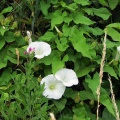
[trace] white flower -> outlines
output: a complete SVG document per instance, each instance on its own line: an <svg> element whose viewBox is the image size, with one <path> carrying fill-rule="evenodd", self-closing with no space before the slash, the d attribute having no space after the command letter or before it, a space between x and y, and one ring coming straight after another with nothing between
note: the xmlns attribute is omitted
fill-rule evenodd
<svg viewBox="0 0 120 120"><path fill-rule="evenodd" d="M57 80L62 81L65 86L69 87L73 85L77 85L78 83L78 79L75 72L71 69L64 68L60 69L60 70L56 72L55 76Z"/></svg>
<svg viewBox="0 0 120 120"><path fill-rule="evenodd" d="M41 42L35 41L37 42L31 42L27 48L27 52L31 54L32 53L34 52L35 53L35 57L39 59L43 58L44 56L48 56L51 52L51 48L49 44L45 42Z"/></svg>
<svg viewBox="0 0 120 120"><path fill-rule="evenodd" d="M66 87L65 87L61 81L56 80L56 79L52 73L51 75L49 75L43 78L41 82L42 85L44 82L45 87L44 85L44 90L43 95L48 98L56 99L60 99L64 93Z"/></svg>
<svg viewBox="0 0 120 120"><path fill-rule="evenodd" d="M118 61L120 56L120 45L118 48L117 46L117 51L115 59L115 61Z"/></svg>

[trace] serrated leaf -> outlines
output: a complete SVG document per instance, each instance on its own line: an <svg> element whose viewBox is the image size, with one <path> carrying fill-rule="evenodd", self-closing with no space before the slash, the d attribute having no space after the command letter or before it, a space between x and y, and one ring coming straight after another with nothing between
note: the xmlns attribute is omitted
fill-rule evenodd
<svg viewBox="0 0 120 120"><path fill-rule="evenodd" d="M104 20L107 20L111 15L111 14L107 8L103 8L95 9L94 7L93 11L95 15L100 17Z"/></svg>

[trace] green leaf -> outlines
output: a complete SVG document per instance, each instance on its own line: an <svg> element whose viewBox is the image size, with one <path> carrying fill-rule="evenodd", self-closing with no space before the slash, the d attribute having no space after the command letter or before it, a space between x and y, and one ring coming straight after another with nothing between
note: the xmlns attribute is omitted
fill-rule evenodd
<svg viewBox="0 0 120 120"><path fill-rule="evenodd" d="M109 66L105 66L104 68L104 72L108 72L109 74L117 79L118 79L117 75L113 68Z"/></svg>
<svg viewBox="0 0 120 120"><path fill-rule="evenodd" d="M6 67L7 65L7 58L1 58L0 61L0 69Z"/></svg>
<svg viewBox="0 0 120 120"><path fill-rule="evenodd" d="M102 103L105 107L106 105L106 107L109 111L111 113L114 115L113 106L111 102L111 98L110 100L109 95L106 90L101 87L101 92L100 90L101 94L100 99L100 103ZM93 79L86 78L88 79L84 80L87 82L89 87L92 91L94 95L96 98L97 100L97 93L96 92L99 85L99 79L100 81L99 74L97 73L95 73Z"/></svg>
<svg viewBox="0 0 120 120"><path fill-rule="evenodd" d="M69 57L67 53L63 58L62 61L67 62L69 59Z"/></svg>
<svg viewBox="0 0 120 120"><path fill-rule="evenodd" d="M119 2L119 0L108 0L110 8L113 10L118 4Z"/></svg>
<svg viewBox="0 0 120 120"><path fill-rule="evenodd" d="M85 107L84 105L79 105L81 104L78 105L73 107L73 109L74 115L73 120L90 120L90 118L88 114L88 112Z"/></svg>
<svg viewBox="0 0 120 120"><path fill-rule="evenodd" d="M71 14L69 14L69 15L64 17L64 22L68 24L73 20L73 18Z"/></svg>
<svg viewBox="0 0 120 120"><path fill-rule="evenodd" d="M58 2L58 0L50 0L50 3L55 4L59 3Z"/></svg>
<svg viewBox="0 0 120 120"><path fill-rule="evenodd" d="M48 9L50 6L50 4L45 2L46 1L42 0L40 2L40 8L43 14L46 15L48 14Z"/></svg>
<svg viewBox="0 0 120 120"><path fill-rule="evenodd" d="M15 37L13 32L6 32L4 36L7 43L8 41L8 43L11 42L15 41Z"/></svg>
<svg viewBox="0 0 120 120"><path fill-rule="evenodd" d="M89 46L86 42L85 37L84 37L82 32L80 32L77 30L75 31L74 31L73 35L71 35L70 39L72 43L72 45L73 45L75 50L77 50L77 52L81 52L83 56L90 58L91 58L91 56Z"/></svg>
<svg viewBox="0 0 120 120"><path fill-rule="evenodd" d="M112 23L106 26L109 27L113 27L119 29L120 29L120 23Z"/></svg>
<svg viewBox="0 0 120 120"><path fill-rule="evenodd" d="M108 2L107 4L106 0L99 0L99 3L104 6L107 6L108 8Z"/></svg>
<svg viewBox="0 0 120 120"><path fill-rule="evenodd" d="M48 32L50 31L46 32L43 36L39 37L38 41L39 40L40 41L49 41L56 36L52 33L54 32Z"/></svg>
<svg viewBox="0 0 120 120"><path fill-rule="evenodd" d="M63 98L57 101L53 100L53 102L58 109L58 111L62 111L65 107L65 105L67 101L65 98Z"/></svg>
<svg viewBox="0 0 120 120"><path fill-rule="evenodd" d="M11 12L13 8L10 6L2 10L2 12L0 14L5 14L3 13Z"/></svg>
<svg viewBox="0 0 120 120"><path fill-rule="evenodd" d="M70 27L66 24L64 24L62 28L62 29L64 36L67 36L65 37L69 36L70 32Z"/></svg>
<svg viewBox="0 0 120 120"><path fill-rule="evenodd" d="M60 69L64 67L64 62L59 60L57 62L57 60L53 62L52 63L52 72L54 73Z"/></svg>
<svg viewBox="0 0 120 120"><path fill-rule="evenodd" d="M0 32L2 36L3 36L6 31L8 31L8 28L6 27L0 26Z"/></svg>
<svg viewBox="0 0 120 120"><path fill-rule="evenodd" d="M90 1L88 0L74 0L74 2L78 3L76 4L81 4L83 6L90 5Z"/></svg>
<svg viewBox="0 0 120 120"><path fill-rule="evenodd" d="M9 84L12 77L11 76L11 71L8 67L6 70L5 68L0 78L0 84L1 86L5 85L5 86Z"/></svg>
<svg viewBox="0 0 120 120"><path fill-rule="evenodd" d="M60 38L60 40L56 39L55 41L57 45L58 50L63 51L64 51L68 48L67 39L65 37L61 37L63 38Z"/></svg>
<svg viewBox="0 0 120 120"><path fill-rule="evenodd" d="M113 42L112 40L112 42L109 40L107 40L106 43L107 48L113 49L111 48L116 47L117 47L119 43L120 42Z"/></svg>
<svg viewBox="0 0 120 120"><path fill-rule="evenodd" d="M3 37L0 37L1 38L3 38L0 40L0 50L4 47L5 43L5 38L4 40Z"/></svg>
<svg viewBox="0 0 120 120"><path fill-rule="evenodd" d="M103 8L95 9L94 7L93 11L95 15L100 17L104 20L107 20L111 15L111 14L108 10L107 8Z"/></svg>
<svg viewBox="0 0 120 120"><path fill-rule="evenodd" d="M88 65L90 66L87 66L83 68L76 71L77 76L80 77L87 75L94 67L93 65Z"/></svg>
<svg viewBox="0 0 120 120"><path fill-rule="evenodd" d="M104 33L103 30L98 27L90 27L86 25L82 27L86 30L84 31L86 31L93 34L93 35L97 36L98 35L102 35Z"/></svg>
<svg viewBox="0 0 120 120"><path fill-rule="evenodd" d="M93 94L94 93L89 92L84 90L85 91L80 91L80 99L81 101L84 100L92 99L95 100L95 98Z"/></svg>
<svg viewBox="0 0 120 120"><path fill-rule="evenodd" d="M4 100L8 100L9 98L9 94L5 92L2 92L2 96L1 96Z"/></svg>
<svg viewBox="0 0 120 120"><path fill-rule="evenodd" d="M73 17L73 21L77 24L81 24L90 25L95 23L95 22L90 20L89 18L85 16L81 13L79 12L75 12L75 13Z"/></svg>
<svg viewBox="0 0 120 120"><path fill-rule="evenodd" d="M116 120L114 116L105 108L103 111L102 115L102 119L105 120Z"/></svg>
<svg viewBox="0 0 120 120"><path fill-rule="evenodd" d="M20 37L15 37L15 40L19 47L20 46L22 45L22 46L26 44L25 40L23 36L18 36Z"/></svg>
<svg viewBox="0 0 120 120"><path fill-rule="evenodd" d="M52 29L56 26L54 25L61 24L63 21L63 16L61 15L57 15L59 16L53 16L51 20L51 23Z"/></svg>
<svg viewBox="0 0 120 120"><path fill-rule="evenodd" d="M120 34L117 30L113 29L115 28L107 27L107 33L112 39L112 40L116 41L120 41Z"/></svg>

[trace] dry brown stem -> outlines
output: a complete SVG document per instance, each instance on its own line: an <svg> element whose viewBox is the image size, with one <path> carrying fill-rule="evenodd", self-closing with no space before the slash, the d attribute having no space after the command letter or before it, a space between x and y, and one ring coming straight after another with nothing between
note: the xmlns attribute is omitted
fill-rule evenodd
<svg viewBox="0 0 120 120"><path fill-rule="evenodd" d="M96 113L97 111L97 116L96 120L99 120L99 114L100 100L100 93L102 81L103 76L103 72L104 64L106 53L106 41L107 35L107 31L105 31L105 34L103 44L102 58L101 60L100 69L99 78L100 76L99 86L97 88L97 100L98 102L97 109Z"/></svg>
<svg viewBox="0 0 120 120"><path fill-rule="evenodd" d="M120 120L119 116L119 112L118 108L116 104L115 97L113 90L113 87L110 75L108 75L108 80L110 84L110 88L111 96L112 101L115 112L116 116L116 120Z"/></svg>

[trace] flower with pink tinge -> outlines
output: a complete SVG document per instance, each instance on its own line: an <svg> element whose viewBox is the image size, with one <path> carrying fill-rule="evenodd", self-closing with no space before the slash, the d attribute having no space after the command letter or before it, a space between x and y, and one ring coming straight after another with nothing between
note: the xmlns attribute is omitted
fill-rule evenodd
<svg viewBox="0 0 120 120"><path fill-rule="evenodd" d="M51 48L49 44L45 42L41 42L35 41L37 42L31 42L27 48L27 53L32 54L30 53L34 53L35 54L34 58L35 57L39 59L43 58L44 56L48 56L51 52Z"/></svg>

